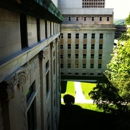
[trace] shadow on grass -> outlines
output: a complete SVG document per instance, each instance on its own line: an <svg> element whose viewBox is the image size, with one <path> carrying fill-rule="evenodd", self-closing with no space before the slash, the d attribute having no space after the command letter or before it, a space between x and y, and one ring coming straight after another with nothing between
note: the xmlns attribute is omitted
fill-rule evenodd
<svg viewBox="0 0 130 130"><path fill-rule="evenodd" d="M61 105L60 122L59 126L59 130L78 130L82 129L91 130L89 129L93 130L96 129L96 130L100 129L98 130L107 130L112 129L110 130L115 130L114 125L115 118L118 118L115 115L103 113L89 110L85 109L83 109L79 106L75 105Z"/></svg>

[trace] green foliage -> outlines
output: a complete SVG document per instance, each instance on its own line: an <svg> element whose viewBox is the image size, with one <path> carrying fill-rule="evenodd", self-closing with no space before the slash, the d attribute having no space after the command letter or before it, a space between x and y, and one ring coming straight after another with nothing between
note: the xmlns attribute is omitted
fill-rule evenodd
<svg viewBox="0 0 130 130"><path fill-rule="evenodd" d="M110 83L98 83L96 87L94 88L93 89L89 94L90 96L94 101L97 105L97 106L99 109L103 109L104 111L104 112L108 113L121 114L122 112L126 112L128 110L126 105L122 105L123 101L123 100L118 93L119 90L111 85Z"/></svg>
<svg viewBox="0 0 130 130"><path fill-rule="evenodd" d="M130 25L130 13L129 16L125 19L125 23L126 25Z"/></svg>
<svg viewBox="0 0 130 130"><path fill-rule="evenodd" d="M124 19L116 19L115 21L114 19L114 24L117 25L124 25Z"/></svg>
<svg viewBox="0 0 130 130"><path fill-rule="evenodd" d="M105 72L108 77L114 86L118 88L119 89L119 93L122 98L127 102L130 102L130 30L127 30L127 32L123 34L120 38L116 48L115 47L114 54L113 53L112 58L110 62L107 66L107 70ZM126 17L127 24L129 23L130 25L130 14L127 19Z"/></svg>
<svg viewBox="0 0 130 130"><path fill-rule="evenodd" d="M84 95L86 99L91 99L88 93L97 85L94 83L88 83L80 82L81 84L82 90Z"/></svg>

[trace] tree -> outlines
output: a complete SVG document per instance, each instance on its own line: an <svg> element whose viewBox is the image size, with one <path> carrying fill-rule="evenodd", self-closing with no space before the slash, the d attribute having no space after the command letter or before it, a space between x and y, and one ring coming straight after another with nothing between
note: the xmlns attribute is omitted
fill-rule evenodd
<svg viewBox="0 0 130 130"><path fill-rule="evenodd" d="M126 25L130 25L130 13L129 16L125 19L125 23Z"/></svg>
<svg viewBox="0 0 130 130"><path fill-rule="evenodd" d="M105 72L108 77L114 86L118 88L119 89L119 93L122 98L127 102L130 102L130 30L127 30L127 32L122 34L122 35L119 39L119 41L116 48L114 50L114 55L113 53L112 58L110 62L107 66L107 70ZM130 24L130 14L126 19L126 23L129 24Z"/></svg>

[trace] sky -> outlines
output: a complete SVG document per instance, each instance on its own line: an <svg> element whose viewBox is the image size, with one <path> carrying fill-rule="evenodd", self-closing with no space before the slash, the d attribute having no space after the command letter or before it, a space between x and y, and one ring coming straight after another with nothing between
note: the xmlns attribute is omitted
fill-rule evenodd
<svg viewBox="0 0 130 130"><path fill-rule="evenodd" d="M106 8L113 8L114 10L114 19L125 19L127 16L128 18L128 16L130 12L130 0L106 0L105 7Z"/></svg>

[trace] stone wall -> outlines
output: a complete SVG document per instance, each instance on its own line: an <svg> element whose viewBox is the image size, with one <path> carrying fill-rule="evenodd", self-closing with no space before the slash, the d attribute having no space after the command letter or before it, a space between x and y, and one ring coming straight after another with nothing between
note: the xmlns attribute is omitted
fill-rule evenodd
<svg viewBox="0 0 130 130"><path fill-rule="evenodd" d="M18 13L7 10L0 8L0 50L1 54L0 56L0 60L5 58L6 57L7 57L21 50L21 46L20 29L20 17Z"/></svg>

